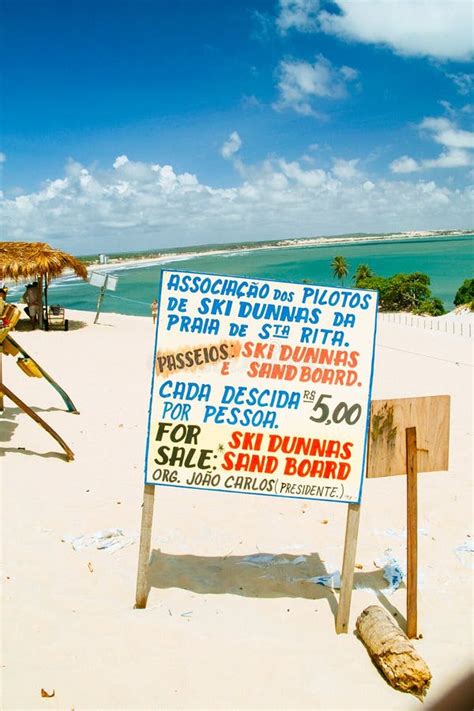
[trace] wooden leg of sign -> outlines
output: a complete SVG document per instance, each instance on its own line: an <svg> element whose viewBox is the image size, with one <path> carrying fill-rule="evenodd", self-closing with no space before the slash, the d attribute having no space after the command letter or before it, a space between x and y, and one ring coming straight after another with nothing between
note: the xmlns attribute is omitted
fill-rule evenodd
<svg viewBox="0 0 474 711"><path fill-rule="evenodd" d="M108 275L106 275L105 280L103 285L100 289L100 291L97 304L97 310L96 315L94 321L94 325L98 322L100 311L102 303L105 293L107 287L108 279Z"/></svg>
<svg viewBox="0 0 474 711"><path fill-rule="evenodd" d="M4 395L14 402L14 403L34 420L56 440L65 452L67 460L70 461L74 459L74 454L72 451L62 438L36 413L2 383L0 383L0 392L2 396Z"/></svg>
<svg viewBox="0 0 474 711"><path fill-rule="evenodd" d="M105 292L105 288L103 285L100 290L98 299L97 304L97 309L94 321L94 324L97 324L99 317L101 305L104 297Z"/></svg>
<svg viewBox="0 0 474 711"><path fill-rule="evenodd" d="M155 485L149 485L145 484L142 511L140 541L136 593L136 599L135 608L142 609L146 607L149 590L148 575L149 561L150 553L154 503Z"/></svg>
<svg viewBox="0 0 474 711"><path fill-rule="evenodd" d="M407 637L412 638L417 638L417 598L418 538L417 534L418 522L417 489L417 448L416 427L406 428L406 456L407 478Z"/></svg>
<svg viewBox="0 0 474 711"><path fill-rule="evenodd" d="M343 562L341 577L341 586L336 621L336 632L339 634L348 632L349 617L353 583L359 524L360 508L360 504L349 504L348 508L344 549Z"/></svg>

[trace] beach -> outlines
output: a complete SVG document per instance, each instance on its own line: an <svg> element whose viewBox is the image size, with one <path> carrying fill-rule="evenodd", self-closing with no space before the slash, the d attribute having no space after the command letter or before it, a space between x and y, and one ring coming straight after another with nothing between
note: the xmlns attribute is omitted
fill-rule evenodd
<svg viewBox="0 0 474 711"><path fill-rule="evenodd" d="M372 664L364 647L353 633L357 616L370 604L384 605L403 626L406 612L406 589L403 583L392 595L387 591L380 560L391 555L404 563L406 542L405 477L391 477L365 481L349 634L334 633L338 592L310 580L341 568L347 506L340 504L156 487L151 565L151 589L146 610L134 609L143 483L143 470L154 333L150 318L106 313L93 325L94 313L69 310L70 332L18 332L14 337L68 392L81 414L67 413L57 393L42 379L26 379L11 357L3 357L3 382L58 431L75 453L75 461L67 463L54 440L6 399L2 443L2 643L3 709L419 709L419 700L391 689ZM419 474L419 639L414 644L434 675L426 708L469 670L472 636L470 621L472 537L471 479L472 465L472 339L379 319L373 399L444 394L451 395L450 471ZM70 538L116 528L122 529L124 547L114 551L91 547L75 550Z"/></svg>

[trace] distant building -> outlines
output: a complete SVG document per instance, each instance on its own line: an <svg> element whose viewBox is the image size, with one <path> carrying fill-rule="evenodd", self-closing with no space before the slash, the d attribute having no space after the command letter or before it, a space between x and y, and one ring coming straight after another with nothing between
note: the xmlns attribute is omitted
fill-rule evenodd
<svg viewBox="0 0 474 711"><path fill-rule="evenodd" d="M99 257L99 263L102 264L107 264L108 262L108 256L104 254L100 254Z"/></svg>

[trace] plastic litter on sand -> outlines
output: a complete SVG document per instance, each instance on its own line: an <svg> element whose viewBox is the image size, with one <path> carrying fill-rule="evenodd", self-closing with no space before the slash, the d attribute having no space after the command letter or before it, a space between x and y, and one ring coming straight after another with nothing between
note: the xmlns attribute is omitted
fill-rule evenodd
<svg viewBox="0 0 474 711"><path fill-rule="evenodd" d="M388 588L384 591L390 594L397 590L406 577L406 571L399 561L394 556L390 548L385 550L383 558L375 561L375 563L378 567L383 568L383 577L389 584Z"/></svg>
<svg viewBox="0 0 474 711"><path fill-rule="evenodd" d="M471 554L474 553L474 541L471 539L466 539L463 543L457 546L454 550L457 557L460 562L465 568L474 569L474 562L473 558Z"/></svg>
<svg viewBox="0 0 474 711"><path fill-rule="evenodd" d="M90 534L85 534L77 536L65 536L61 541L70 543L75 551L83 549L92 548L99 550L107 549L111 553L135 543L137 539L137 535L128 535L120 528L108 529L100 530Z"/></svg>

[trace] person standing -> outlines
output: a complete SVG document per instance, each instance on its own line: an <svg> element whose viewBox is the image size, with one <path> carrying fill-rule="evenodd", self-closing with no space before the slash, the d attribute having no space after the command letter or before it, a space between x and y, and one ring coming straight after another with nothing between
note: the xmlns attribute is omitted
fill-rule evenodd
<svg viewBox="0 0 474 711"><path fill-rule="evenodd" d="M32 284L28 284L26 288L25 292L23 296L23 301L26 302L27 306L26 310L31 322L33 330L35 329L38 321L39 315L39 305L38 282L33 282Z"/></svg>
<svg viewBox="0 0 474 711"><path fill-rule="evenodd" d="M156 298L154 298L151 304L151 312L153 324L155 324L158 312L158 302Z"/></svg>

